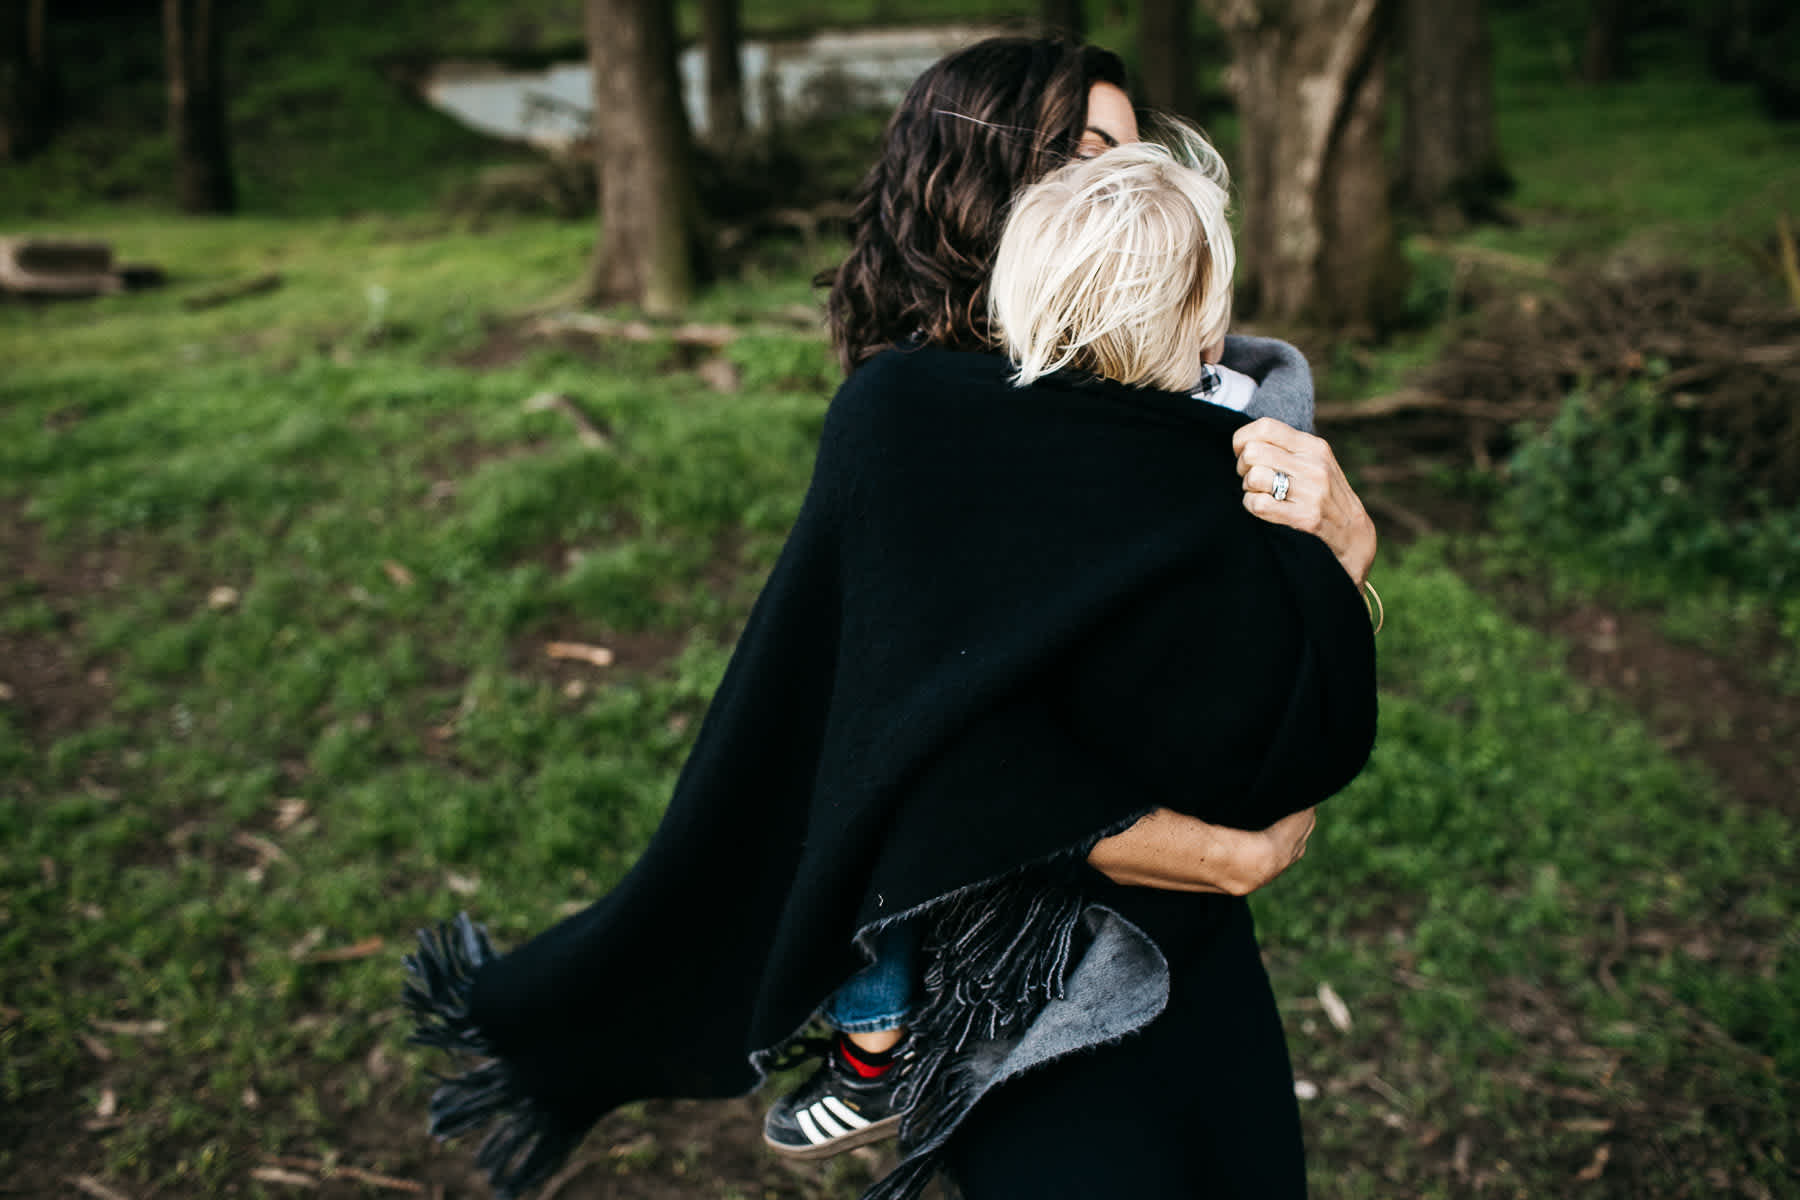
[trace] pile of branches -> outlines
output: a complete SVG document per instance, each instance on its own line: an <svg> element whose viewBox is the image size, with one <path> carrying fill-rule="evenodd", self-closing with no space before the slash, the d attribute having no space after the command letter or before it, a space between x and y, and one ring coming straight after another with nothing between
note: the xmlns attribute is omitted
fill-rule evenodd
<svg viewBox="0 0 1800 1200"><path fill-rule="evenodd" d="M1423 434L1443 439L1458 427L1478 465L1509 449L1516 425L1541 426L1554 417L1570 394L1579 392L1602 416L1613 402L1642 403L1646 394L1667 406L1669 418L1697 440L1717 442L1744 484L1761 489L1782 505L1800 501L1800 313L1769 298L1753 281L1676 266L1660 265L1568 276L1552 294L1498 294L1478 310L1463 336L1407 391L1333 413L1359 420L1401 417Z"/></svg>

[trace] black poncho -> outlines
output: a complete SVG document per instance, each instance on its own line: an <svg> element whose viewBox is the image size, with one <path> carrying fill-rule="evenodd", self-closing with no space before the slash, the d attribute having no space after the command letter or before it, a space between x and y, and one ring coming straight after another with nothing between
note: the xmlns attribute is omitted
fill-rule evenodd
<svg viewBox="0 0 1800 1200"><path fill-rule="evenodd" d="M490 1063L443 1086L434 1099L434 1130L445 1137L494 1122L481 1158L502 1194L543 1180L603 1113L635 1098L739 1095L760 1081L759 1067L863 961L857 934L1047 864L1076 862L1094 840L1160 805L1234 827L1258 828L1331 795L1362 767L1375 731L1373 648L1365 608L1354 586L1321 542L1246 514L1229 439L1246 417L1187 397L1068 377L1014 389L1001 358L927 348L886 352L859 369L832 400L804 507L739 642L657 834L635 867L611 894L498 960L468 923L426 938L408 991L426 1042L488 1055Z"/></svg>

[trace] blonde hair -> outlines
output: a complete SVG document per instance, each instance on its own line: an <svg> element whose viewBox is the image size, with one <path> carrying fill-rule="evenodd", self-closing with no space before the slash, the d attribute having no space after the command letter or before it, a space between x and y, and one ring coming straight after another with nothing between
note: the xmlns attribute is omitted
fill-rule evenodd
<svg viewBox="0 0 1800 1200"><path fill-rule="evenodd" d="M1131 143L1067 164L1018 194L1003 231L990 288L990 313L994 330L1017 369L1012 381L1021 387L1044 375L1071 367L1129 384L1186 391L1199 380L1204 352L1220 340L1229 325L1235 252L1228 221L1228 173L1221 157L1195 128L1170 121L1167 144Z"/></svg>

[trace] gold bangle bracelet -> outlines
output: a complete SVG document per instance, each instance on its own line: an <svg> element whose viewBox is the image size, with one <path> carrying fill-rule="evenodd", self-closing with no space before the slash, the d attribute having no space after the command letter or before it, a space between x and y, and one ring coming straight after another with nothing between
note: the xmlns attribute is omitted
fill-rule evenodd
<svg viewBox="0 0 1800 1200"><path fill-rule="evenodd" d="M1364 592L1365 605L1368 607L1370 618L1374 625L1374 633L1378 634L1384 625L1385 617L1385 608L1377 591L1371 581L1364 579L1362 586Z"/></svg>

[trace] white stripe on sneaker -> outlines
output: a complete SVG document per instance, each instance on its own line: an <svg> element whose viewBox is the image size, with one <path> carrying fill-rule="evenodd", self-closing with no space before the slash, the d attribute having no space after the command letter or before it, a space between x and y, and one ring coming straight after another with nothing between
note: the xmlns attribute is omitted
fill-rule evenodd
<svg viewBox="0 0 1800 1200"><path fill-rule="evenodd" d="M823 1103L815 1103L809 1110L811 1116L830 1138L835 1139L843 1137L849 1131L832 1119L830 1112Z"/></svg>
<svg viewBox="0 0 1800 1200"><path fill-rule="evenodd" d="M796 1118L802 1132L811 1144L817 1146L828 1140L827 1136L821 1132L817 1125L813 1120L808 1110L797 1110Z"/></svg>
<svg viewBox="0 0 1800 1200"><path fill-rule="evenodd" d="M867 1128L870 1122L834 1096L826 1095L820 1102L836 1118L853 1129Z"/></svg>

